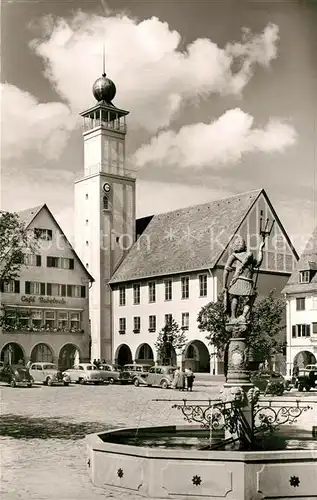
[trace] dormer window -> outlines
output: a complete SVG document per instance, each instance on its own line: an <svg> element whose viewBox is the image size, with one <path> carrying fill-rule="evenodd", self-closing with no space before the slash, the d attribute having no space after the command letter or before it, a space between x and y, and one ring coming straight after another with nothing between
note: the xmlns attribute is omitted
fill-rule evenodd
<svg viewBox="0 0 317 500"><path fill-rule="evenodd" d="M309 283L310 281L310 271L308 270L304 271L300 271L299 275L299 279L300 283Z"/></svg>

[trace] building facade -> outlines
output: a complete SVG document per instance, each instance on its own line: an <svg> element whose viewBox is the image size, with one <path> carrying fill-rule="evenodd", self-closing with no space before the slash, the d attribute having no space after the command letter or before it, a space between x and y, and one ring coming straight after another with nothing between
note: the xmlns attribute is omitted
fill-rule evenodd
<svg viewBox="0 0 317 500"><path fill-rule="evenodd" d="M1 360L11 363L16 363L20 360L27 361L46 361L53 362L65 369L71 366L75 360L88 361L90 357L90 339L88 291L92 278L83 265L66 238L47 206L44 205L19 213L20 218L30 232L35 234L37 245L34 253L25 252L25 264L21 267L19 279L2 285L1 294L1 305L6 317L6 324L0 331L0 346Z"/></svg>
<svg viewBox="0 0 317 500"><path fill-rule="evenodd" d="M238 233L243 237L255 254L259 243L260 221L275 220L273 230L265 248L263 262L258 277L258 295L267 296L272 289L279 297L296 265L298 257L264 190L258 190L209 203L154 216L148 220L142 233L111 279L110 284L113 290L113 325L114 359L121 364L134 362L153 363L157 361L155 343L158 333L171 316L186 333L187 343L183 354L175 357L175 362L182 362L185 367L191 366L195 371L209 371L214 374L223 373L223 361L217 357L214 347L206 341L206 332L199 331L197 321L198 314L203 305L215 300L222 291L222 279L223 269L230 253L230 243Z"/></svg>
<svg viewBox="0 0 317 500"><path fill-rule="evenodd" d="M316 228L307 244L305 249L296 267L283 291L285 294L287 306L287 371L288 375L292 375L295 366L303 367L309 364L317 363L317 228Z"/></svg>

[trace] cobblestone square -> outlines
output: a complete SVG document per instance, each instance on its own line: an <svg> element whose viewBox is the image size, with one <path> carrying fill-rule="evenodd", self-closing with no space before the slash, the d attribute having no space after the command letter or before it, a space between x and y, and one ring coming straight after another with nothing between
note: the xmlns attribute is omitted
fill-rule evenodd
<svg viewBox="0 0 317 500"><path fill-rule="evenodd" d="M96 500L102 498L108 498L134 500L135 495L122 493L118 496L110 491L102 491L93 487L89 480L87 472L85 440L83 436L90 433L115 427L128 426L142 426L183 422L180 412L171 408L172 402L158 402L153 399L200 399L217 398L220 389L216 386L196 386L192 393L155 388L127 386L85 386L73 385L69 387L52 387L36 386L30 389L1 386L1 484L0 497L6 500Z"/></svg>

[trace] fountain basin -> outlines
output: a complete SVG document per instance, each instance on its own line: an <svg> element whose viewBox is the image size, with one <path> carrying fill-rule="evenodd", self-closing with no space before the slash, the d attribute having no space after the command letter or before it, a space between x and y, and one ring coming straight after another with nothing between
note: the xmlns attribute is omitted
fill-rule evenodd
<svg viewBox="0 0 317 500"><path fill-rule="evenodd" d="M125 491L148 498L189 500L220 499L235 500L292 499L296 498L317 500L317 440L297 431L296 436L284 436L283 441L286 448L282 450L240 451L214 450L198 449L209 442L209 433L196 426L186 426L168 426L119 429L87 436L88 460L88 468L93 484L98 487L116 489L120 498L120 492ZM222 435L213 433L213 439L219 439Z"/></svg>

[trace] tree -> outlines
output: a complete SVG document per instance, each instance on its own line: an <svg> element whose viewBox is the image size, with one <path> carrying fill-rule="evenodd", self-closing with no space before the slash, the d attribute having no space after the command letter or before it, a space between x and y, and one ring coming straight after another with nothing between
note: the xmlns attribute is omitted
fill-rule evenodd
<svg viewBox="0 0 317 500"><path fill-rule="evenodd" d="M32 252L36 247L36 243L34 237L21 221L18 214L4 211L0 211L0 283L6 283L17 278L19 275L20 270L25 261L24 253L26 248L30 249Z"/></svg>
<svg viewBox="0 0 317 500"><path fill-rule="evenodd" d="M258 297L255 302L253 307L251 319L251 327L246 340L247 345L250 349L250 357L249 355L250 368L256 369L260 363L270 360L273 354L283 351L283 340L279 338L279 334L285 327L284 323L285 303L283 299L278 299L274 297L274 291L271 291L268 297ZM207 332L206 339L217 348L219 354L224 354L231 336L226 329L226 318L223 301L223 297L219 296L217 302L211 302L202 308L199 313L197 318L199 330Z"/></svg>
<svg viewBox="0 0 317 500"><path fill-rule="evenodd" d="M176 321L173 318L172 321L166 323L164 327L159 331L157 339L154 345L157 352L158 357L162 362L163 364L167 364L171 363L172 353L174 348L177 355L182 353L187 342L186 336L183 330L180 329Z"/></svg>

